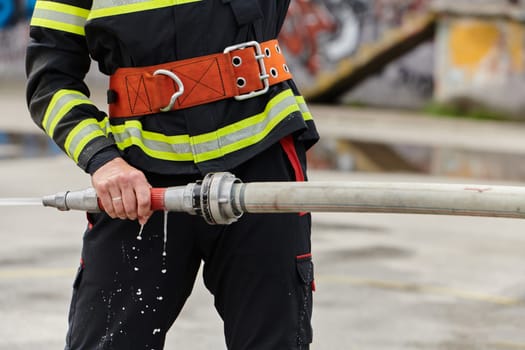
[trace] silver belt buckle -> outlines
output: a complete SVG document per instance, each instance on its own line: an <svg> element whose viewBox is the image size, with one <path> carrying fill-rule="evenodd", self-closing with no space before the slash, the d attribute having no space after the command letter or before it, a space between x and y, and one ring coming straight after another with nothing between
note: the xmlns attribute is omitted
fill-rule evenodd
<svg viewBox="0 0 525 350"><path fill-rule="evenodd" d="M244 49L249 47L253 47L256 53L255 57L258 63L259 67L259 77L263 84L263 88L258 90L251 91L251 92L235 96L233 97L237 100L243 100L255 97L261 95L265 94L269 89L269 76L267 73L264 61L264 55L261 48L260 44L256 41L250 41L226 47L223 52L225 54L235 50Z"/></svg>

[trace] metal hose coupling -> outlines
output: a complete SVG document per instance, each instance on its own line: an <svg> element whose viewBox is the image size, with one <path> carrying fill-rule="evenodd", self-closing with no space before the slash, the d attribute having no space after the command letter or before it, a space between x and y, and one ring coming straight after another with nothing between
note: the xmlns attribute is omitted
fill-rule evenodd
<svg viewBox="0 0 525 350"><path fill-rule="evenodd" d="M208 173L202 180L194 184L193 191L192 205L196 214L202 216L208 224L228 225L236 221L242 216L243 212L236 204L235 198L235 188L241 185L241 181L232 174L227 172Z"/></svg>

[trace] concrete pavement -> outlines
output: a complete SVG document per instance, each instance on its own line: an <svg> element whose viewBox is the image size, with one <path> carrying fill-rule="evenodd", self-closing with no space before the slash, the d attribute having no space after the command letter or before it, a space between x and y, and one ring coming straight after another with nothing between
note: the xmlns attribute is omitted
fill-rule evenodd
<svg viewBox="0 0 525 350"><path fill-rule="evenodd" d="M512 219L381 214L314 214L313 250L317 284L314 314L315 350L348 349L382 350L411 349L439 350L444 349L525 349L525 274L525 221ZM67 313L72 281L78 261L85 214L78 212L59 212L51 208L35 207L1 207L0 236L0 350L52 350L62 348L67 322ZM68 160L60 157L5 161L0 161L0 197L40 196L68 189L78 189L89 186L89 179ZM221 323L213 308L213 301L203 286L200 278L180 318L169 333L166 349L224 349ZM348 173L311 172L311 180L425 181L429 178ZM435 181L449 181L445 179L431 179Z"/></svg>
<svg viewBox="0 0 525 350"><path fill-rule="evenodd" d="M313 214L313 250L317 284L315 296L313 350L351 349L378 350L417 349L432 350L525 349L525 274L525 220L510 219L381 214ZM63 212L41 207L0 207L0 350L53 350L63 348L71 286L80 255L81 236L85 223L84 214L79 212ZM326 136L332 133L337 137L381 139L394 130L409 132L404 126L410 126L411 143L429 142L439 144L441 135L449 135L450 146L460 147L463 139L468 141L463 147L478 147L476 139L480 132L491 139L500 151L521 154L523 149L521 126L509 124L472 129L473 123L464 124L463 131L454 133L454 122L422 120L414 118L391 119L387 116L344 115L351 127L342 127L338 111L319 106L315 114L327 116L320 128ZM41 196L69 189L80 189L89 186L89 179L64 156L0 161L0 197ZM224 349L221 322L213 308L213 301L198 278L194 292L168 337L166 349ZM29 119L19 86L3 85L0 89L3 116L0 120L0 131L32 133L39 132ZM430 181L452 181L446 178L411 177L404 175L310 172L311 180ZM99 105L102 99L100 92L95 98ZM336 135L342 130L353 135ZM424 128L429 136L418 133Z"/></svg>

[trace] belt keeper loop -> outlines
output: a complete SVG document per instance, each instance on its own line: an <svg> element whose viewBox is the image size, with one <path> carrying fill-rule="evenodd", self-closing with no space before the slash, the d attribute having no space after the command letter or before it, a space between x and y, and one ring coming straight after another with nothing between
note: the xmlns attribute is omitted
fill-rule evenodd
<svg viewBox="0 0 525 350"><path fill-rule="evenodd" d="M107 91L107 104L112 104L117 102L118 98L118 94L115 90L109 89Z"/></svg>

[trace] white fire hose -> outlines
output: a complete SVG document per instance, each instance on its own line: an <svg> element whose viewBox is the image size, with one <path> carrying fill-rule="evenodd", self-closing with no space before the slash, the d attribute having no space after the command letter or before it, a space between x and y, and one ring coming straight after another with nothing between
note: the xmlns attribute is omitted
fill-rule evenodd
<svg viewBox="0 0 525 350"><path fill-rule="evenodd" d="M408 213L477 216L516 218L525 218L525 188L514 186L471 185L453 184L349 182L263 182L243 183L231 173L222 172L209 174L201 181L183 186L151 189L152 210L177 211L200 215L210 224L229 224L235 222L245 213L314 212L358 212L381 213ZM65 210L100 211L101 207L93 188L81 191L60 193L43 197L43 205Z"/></svg>

